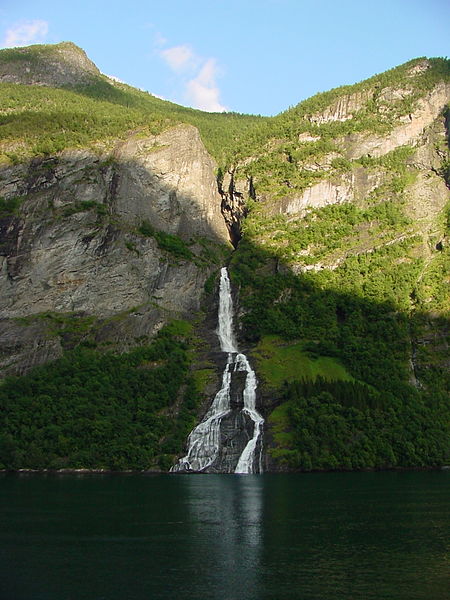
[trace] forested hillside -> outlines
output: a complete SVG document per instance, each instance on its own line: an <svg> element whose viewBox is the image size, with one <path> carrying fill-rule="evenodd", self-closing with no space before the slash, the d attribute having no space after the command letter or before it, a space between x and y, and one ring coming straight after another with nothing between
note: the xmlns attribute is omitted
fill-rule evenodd
<svg viewBox="0 0 450 600"><path fill-rule="evenodd" d="M254 153L251 161L235 166L234 178L250 177L257 194L249 203L241 242L232 259L232 274L241 291L242 333L251 344L272 338L268 351L256 351L268 396L281 386L277 369L264 370L264 364L278 358L299 365L290 369L283 392L284 401L269 417L276 447L268 452L277 464L298 468L350 468L439 464L445 462L449 449L449 273L448 114L449 61L418 59L353 87L346 87L317 96L278 116L260 139L258 153L254 139L242 143ZM312 365L329 356L345 367L347 377L327 366L319 370L322 383L302 363L302 357ZM434 112L432 104L440 89L445 91ZM351 377L352 387L344 382Z"/></svg>
<svg viewBox="0 0 450 600"><path fill-rule="evenodd" d="M51 67L54 61L62 61L57 52L70 51L69 56L75 64L86 55L80 49L69 42L53 46L32 46L28 48L0 50L0 66L8 75L0 75L2 108L2 134L0 150L2 162L18 162L37 155L50 155L66 149L91 148L99 152L113 148L119 140L137 134L143 137L149 134L157 134L179 123L188 123L197 127L209 152L219 161L231 155L235 142L247 129L264 120L260 117L235 113L207 113L177 105L109 78L98 71L85 73L83 77L74 78L72 70L59 81L52 81ZM26 79L25 66L40 73L44 85L24 85ZM64 54L64 68L67 68L67 58ZM17 79L17 83L9 83Z"/></svg>
<svg viewBox="0 0 450 600"><path fill-rule="evenodd" d="M214 115L175 105L103 76L78 47L68 43L0 51L0 227L5 311L1 312L2 360L7 376L0 387L0 468L47 468L168 469L182 453L186 438L220 384L217 345L214 335L218 268L228 262L238 310L237 329L241 344L252 358L259 379L259 407L265 418L266 470L347 469L438 466L450 461L449 344L450 165L449 142L450 61L419 58L361 83L320 94L272 118L227 113ZM225 221L236 249L227 243ZM55 80L53 62L62 65Z"/></svg>

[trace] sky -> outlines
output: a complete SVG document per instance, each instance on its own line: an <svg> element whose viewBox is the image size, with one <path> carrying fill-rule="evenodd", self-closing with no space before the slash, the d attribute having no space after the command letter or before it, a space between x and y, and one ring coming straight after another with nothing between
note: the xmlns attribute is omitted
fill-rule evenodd
<svg viewBox="0 0 450 600"><path fill-rule="evenodd" d="M317 93L342 85L355 83L420 56L448 56L450 44L450 2L445 0L271 0L92 0L0 0L0 47L24 46L29 44L71 41L83 48L102 72L161 97L183 105L214 112L229 111L266 115L274 115Z"/></svg>

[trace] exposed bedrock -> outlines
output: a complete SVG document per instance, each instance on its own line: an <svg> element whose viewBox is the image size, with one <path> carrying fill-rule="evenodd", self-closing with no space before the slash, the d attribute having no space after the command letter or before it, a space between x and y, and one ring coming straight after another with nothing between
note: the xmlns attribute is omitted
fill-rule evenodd
<svg viewBox="0 0 450 600"><path fill-rule="evenodd" d="M103 320L133 310L133 315L126 315L114 325L109 324L109 339L119 336L121 348L133 344L134 337L153 334L167 319L176 315L193 315L199 308L205 282L216 265L180 258L163 248L152 235L145 236L138 230L145 221L155 230L178 236L194 252L201 241L230 245L228 231L221 212L221 201L214 173L215 165L205 149L195 127L181 125L156 136L144 138L133 137L118 146L112 156L99 156L89 151L73 151L21 165L2 169L0 173L0 197L19 199L20 208L17 214L0 218L0 317L3 321L0 330L0 345L10 347L11 327L6 320L39 315L46 312L71 313L94 316ZM34 336L32 345L26 330L29 324L23 322L12 327L17 333L16 350L1 362L10 373L44 362L59 353L56 341Z"/></svg>

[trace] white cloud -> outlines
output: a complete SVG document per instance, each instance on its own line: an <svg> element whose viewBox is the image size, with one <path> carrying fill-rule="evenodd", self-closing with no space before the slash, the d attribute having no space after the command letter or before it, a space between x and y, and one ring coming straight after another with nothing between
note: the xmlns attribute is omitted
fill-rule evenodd
<svg viewBox="0 0 450 600"><path fill-rule="evenodd" d="M220 91L216 82L217 70L216 60L210 57L203 65L196 77L187 82L186 87L186 93L189 100L193 107L210 112L223 112L228 109L220 103L219 99L220 95Z"/></svg>
<svg viewBox="0 0 450 600"><path fill-rule="evenodd" d="M220 91L216 79L218 75L218 68L215 58L204 58L196 54L189 45L185 44L163 49L158 49L157 53L165 62L171 70L176 74L178 84L183 86L183 95L187 101L192 107L210 112L221 112L229 110L220 103ZM160 40L165 41L161 36Z"/></svg>
<svg viewBox="0 0 450 600"><path fill-rule="evenodd" d="M22 22L15 25L6 31L6 34L3 43L4 47L26 46L32 43L44 42L48 32L48 22L41 20L34 20L32 21Z"/></svg>
<svg viewBox="0 0 450 600"><path fill-rule="evenodd" d="M181 46L176 46L160 51L160 55L172 70L178 72L193 68L194 68L198 61L198 59L190 47L186 45L179 45Z"/></svg>

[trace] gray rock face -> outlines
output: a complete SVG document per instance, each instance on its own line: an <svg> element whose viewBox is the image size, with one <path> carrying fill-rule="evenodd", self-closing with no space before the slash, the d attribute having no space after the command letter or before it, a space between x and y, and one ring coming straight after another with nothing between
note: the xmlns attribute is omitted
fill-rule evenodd
<svg viewBox="0 0 450 600"><path fill-rule="evenodd" d="M362 133L349 136L339 142L349 158L359 158L366 154L375 157L380 157L404 145L412 145L415 149L413 164L422 173L419 180L410 194L411 214L417 217L421 211L430 215L428 198L434 198L432 216L442 209L448 196L444 181L436 174L440 167L441 159L434 148L435 143L445 139L446 131L444 119L441 115L443 108L450 98L450 89L448 85L441 84L435 87L419 104L417 111L410 115L407 123L401 124L386 136ZM323 207L332 204L340 204L348 202L357 202L367 196L383 182L386 173L381 169L366 169L354 166L350 171L341 175L334 174L304 190L301 194L284 198L272 203L266 211L274 214L279 213L291 216L302 216L309 210Z"/></svg>
<svg viewBox="0 0 450 600"><path fill-rule="evenodd" d="M230 391L230 412L222 420L220 424L220 450L217 457L213 463L206 471L210 473L234 473L241 455L248 442L252 439L254 430L254 424L250 416L242 411L244 405L243 400L243 393L245 386L247 374L242 371L232 372ZM260 439L258 445L258 452L261 441Z"/></svg>
<svg viewBox="0 0 450 600"><path fill-rule="evenodd" d="M187 239L193 236L204 236L224 242L229 240L228 231L221 212L221 199L214 174L215 164L202 144L197 128L187 125L181 125L152 138L132 138L115 150L115 159L121 166L120 176L116 180L114 211L125 221L134 224L140 220L149 219L155 227L171 233L175 233ZM142 198L149 199L143 202Z"/></svg>
<svg viewBox="0 0 450 600"><path fill-rule="evenodd" d="M233 410L221 421L220 434L221 438L220 443L220 452L217 458L214 462L206 471L212 473L216 472L221 473L234 473L241 454L250 439L252 438L254 425L250 417L240 410Z"/></svg>
<svg viewBox="0 0 450 600"><path fill-rule="evenodd" d="M196 129L189 126L181 126L153 138L131 139L117 148L114 157L100 157L86 151L70 152L44 160L36 160L27 165L3 169L0 173L0 196L7 198L19 197L22 201L18 214L0 219L1 250L0 259L0 314L4 327L0 332L0 343L10 346L11 329L8 320L49 312L91 315L105 320L139 306L145 307L141 316L127 317L125 330L120 330L119 342L124 348L140 335L150 335L170 316L191 314L198 310L205 280L215 265L180 258L161 248L154 237L139 234L139 226L145 219L156 229L180 237L195 250L197 239L207 239L212 243L229 244L228 231L222 216L214 174L214 164L204 148ZM44 361L60 352L52 339L42 352L32 350L34 339L29 339L26 325L22 325L18 346L2 363L9 371ZM106 338L110 341L117 337L110 325ZM140 321L140 331L132 322Z"/></svg>
<svg viewBox="0 0 450 600"><path fill-rule="evenodd" d="M402 145L419 145L424 132L441 114L444 106L450 101L450 84L440 83L432 91L419 101L417 109L410 114L400 118L398 125L388 135L378 135L362 133L353 134L339 141L348 159L355 159L367 154L373 157L380 157Z"/></svg>
<svg viewBox="0 0 450 600"><path fill-rule="evenodd" d="M63 353L63 349L59 337L55 336L50 337L44 323L38 321L25 326L13 320L0 319L0 364L3 374L23 374L35 365L44 363L60 357Z"/></svg>
<svg viewBox="0 0 450 600"><path fill-rule="evenodd" d="M372 97L374 93L373 90L366 90L343 96L341 97L320 113L316 113L308 117L309 121L318 125L331 122L338 121L342 122L351 119Z"/></svg>
<svg viewBox="0 0 450 600"><path fill-rule="evenodd" d="M39 45L4 50L0 56L0 83L19 83L33 85L59 86L74 85L85 85L91 83L94 77L101 74L93 62L89 60L86 54L81 48L70 42L64 42L53 46Z"/></svg>

